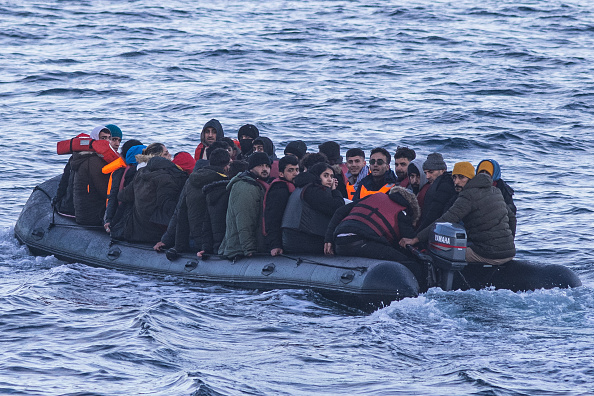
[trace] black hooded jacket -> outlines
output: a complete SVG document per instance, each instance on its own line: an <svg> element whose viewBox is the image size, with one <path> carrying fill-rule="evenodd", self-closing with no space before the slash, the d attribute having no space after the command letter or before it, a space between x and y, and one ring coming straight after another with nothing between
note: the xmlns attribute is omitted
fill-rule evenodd
<svg viewBox="0 0 594 396"><path fill-rule="evenodd" d="M202 190L206 201L206 215L204 219L203 226L202 250L210 254L217 253L222 242L225 236L226 228L226 216L230 191L226 188L230 180L220 180L204 186Z"/></svg>
<svg viewBox="0 0 594 396"><path fill-rule="evenodd" d="M187 174L170 161L161 157L152 157L146 166L138 171L132 183L118 193L118 199L123 202L133 202L132 220L126 226L125 238L130 241L154 243L158 242L165 231L174 212L182 189L187 178Z"/></svg>
<svg viewBox="0 0 594 396"><path fill-rule="evenodd" d="M418 227L419 231L431 224L438 218L444 214L454 202L452 198L457 195L452 178L451 172L446 172L437 178L430 186L425 196L423 206L421 209L421 217Z"/></svg>
<svg viewBox="0 0 594 396"><path fill-rule="evenodd" d="M71 172L74 172L73 185L73 198L76 220L77 223L85 225L102 225L106 206L107 194L107 188L109 180L109 175L103 174L102 169L106 164L105 160L95 153L80 152L73 154L71 162Z"/></svg>
<svg viewBox="0 0 594 396"><path fill-rule="evenodd" d="M197 147L195 151L194 159L197 161L203 158L205 150L206 150L207 146L205 143L204 139L206 128L211 127L215 129L217 133L216 141L220 141L224 137L224 133L223 128L220 122L215 119L211 119L203 126L200 137L201 143Z"/></svg>

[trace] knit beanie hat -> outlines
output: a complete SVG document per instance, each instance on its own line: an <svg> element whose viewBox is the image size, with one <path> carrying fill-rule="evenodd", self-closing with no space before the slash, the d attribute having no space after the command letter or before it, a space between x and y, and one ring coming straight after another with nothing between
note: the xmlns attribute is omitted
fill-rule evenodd
<svg viewBox="0 0 594 396"><path fill-rule="evenodd" d="M292 141L288 143L284 150L285 155L289 154L293 154L298 157L296 158L302 159L305 154L307 150L307 146L304 141L299 140L295 140L297 141Z"/></svg>
<svg viewBox="0 0 594 396"><path fill-rule="evenodd" d="M238 139L241 140L241 136L244 135L250 136L253 140L259 136L259 131L257 127L251 124L244 124L238 131Z"/></svg>
<svg viewBox="0 0 594 396"><path fill-rule="evenodd" d="M452 173L454 175L461 175L471 179L475 176L475 173L473 165L469 162L459 162L454 165L454 167Z"/></svg>
<svg viewBox="0 0 594 396"><path fill-rule="evenodd" d="M172 161L177 166L182 170L188 174L191 174L194 168L196 162L190 153L182 151L177 153L174 157Z"/></svg>
<svg viewBox="0 0 594 396"><path fill-rule="evenodd" d="M248 169L252 169L260 165L265 164L270 165L271 164L269 156L266 153L262 152L254 152L249 156L248 161Z"/></svg>
<svg viewBox="0 0 594 396"><path fill-rule="evenodd" d="M493 179L494 181L498 180L494 177L495 175L495 169L494 164L490 161L492 160L484 160L479 163L479 164L476 171L478 175L481 171L486 171Z"/></svg>
<svg viewBox="0 0 594 396"><path fill-rule="evenodd" d="M142 144L139 140L133 139L126 141L122 146L121 153L121 157L125 159L128 151L131 147L138 145L142 145Z"/></svg>
<svg viewBox="0 0 594 396"><path fill-rule="evenodd" d="M442 154L438 153L432 153L428 155L426 160L423 165L423 170L425 171L426 170L430 171L435 170L447 170L447 167L443 159L443 158Z"/></svg>
<svg viewBox="0 0 594 396"><path fill-rule="evenodd" d="M107 124L105 127L109 129L111 133L111 137L119 137L121 140L123 136L121 129L117 126L113 124Z"/></svg>
<svg viewBox="0 0 594 396"><path fill-rule="evenodd" d="M136 155L141 154L142 154L142 151L148 146L142 145L137 145L129 148L126 153L125 162L130 165L133 164L137 164Z"/></svg>
<svg viewBox="0 0 594 396"><path fill-rule="evenodd" d="M334 162L341 160L340 151L340 145L333 141L328 141L323 143L318 146L319 152L324 153L327 157L329 161Z"/></svg>

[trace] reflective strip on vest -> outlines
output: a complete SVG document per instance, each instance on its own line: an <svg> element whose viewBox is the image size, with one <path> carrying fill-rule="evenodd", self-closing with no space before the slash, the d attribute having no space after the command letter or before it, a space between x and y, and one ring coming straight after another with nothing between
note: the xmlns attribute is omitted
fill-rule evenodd
<svg viewBox="0 0 594 396"><path fill-rule="evenodd" d="M378 194L357 203L350 212L348 216L343 219L343 221L352 220L361 222L371 228L377 235L385 238L390 242L399 240L399 230L397 218L399 213L407 208L391 200L387 195Z"/></svg>
<svg viewBox="0 0 594 396"><path fill-rule="evenodd" d="M391 188L395 186L395 184L393 183L390 183L386 184L378 190L377 191L369 190L363 185L360 186L360 193L359 198L361 199L367 196L378 193L382 193L387 194Z"/></svg>

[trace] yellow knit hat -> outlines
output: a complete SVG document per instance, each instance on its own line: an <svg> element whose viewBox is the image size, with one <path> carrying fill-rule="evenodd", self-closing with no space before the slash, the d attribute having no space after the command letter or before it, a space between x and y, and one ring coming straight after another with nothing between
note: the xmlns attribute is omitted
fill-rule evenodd
<svg viewBox="0 0 594 396"><path fill-rule="evenodd" d="M493 176L494 172L494 167L492 163L488 160L487 160L480 162L478 169L477 168L477 173L479 173L482 171L486 171L491 176Z"/></svg>
<svg viewBox="0 0 594 396"><path fill-rule="evenodd" d="M456 174L461 175L467 177L471 180L475 175L475 171L473 165L469 162L459 162L454 165L454 167L452 173L454 175Z"/></svg>

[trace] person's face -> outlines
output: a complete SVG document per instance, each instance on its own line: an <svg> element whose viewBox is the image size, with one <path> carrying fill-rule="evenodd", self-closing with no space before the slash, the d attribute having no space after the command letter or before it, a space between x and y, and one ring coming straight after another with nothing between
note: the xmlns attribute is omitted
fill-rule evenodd
<svg viewBox="0 0 594 396"><path fill-rule="evenodd" d="M163 151L160 156L169 160L173 159L167 148L164 145L163 150Z"/></svg>
<svg viewBox="0 0 594 396"><path fill-rule="evenodd" d="M424 172L426 176L427 180L427 181L429 184L433 183L436 179L444 173L445 173L445 170L425 170Z"/></svg>
<svg viewBox="0 0 594 396"><path fill-rule="evenodd" d="M354 176L358 176L363 167L367 164L364 158L360 156L356 156L354 157L347 157L346 162L347 160L347 167L350 173Z"/></svg>
<svg viewBox="0 0 594 396"><path fill-rule="evenodd" d="M452 177L454 184L456 192L461 192L464 187L470 179L467 177L462 175L456 174L455 173Z"/></svg>
<svg viewBox="0 0 594 396"><path fill-rule="evenodd" d="M251 172L259 178L261 179L265 179L269 177L270 171L270 166L266 164L261 164L251 169Z"/></svg>
<svg viewBox="0 0 594 396"><path fill-rule="evenodd" d="M327 168L320 176L321 182L322 185L328 187L328 188L332 188L334 177L334 173L332 169L331 168Z"/></svg>
<svg viewBox="0 0 594 396"><path fill-rule="evenodd" d="M111 134L107 132L99 132L99 136L98 134L99 140L110 140L111 136Z"/></svg>
<svg viewBox="0 0 594 396"><path fill-rule="evenodd" d="M402 180L407 177L408 166L411 162L406 158L398 158L396 159L395 160L395 172L399 180Z"/></svg>
<svg viewBox="0 0 594 396"><path fill-rule="evenodd" d="M110 140L110 144L115 151L117 152L119 148L121 142L121 138L119 137L111 137Z"/></svg>
<svg viewBox="0 0 594 396"><path fill-rule="evenodd" d="M479 173L484 173L490 176L491 178L492 176L488 171L483 169L484 170L482 170L477 173L481 174Z"/></svg>
<svg viewBox="0 0 594 396"><path fill-rule="evenodd" d="M411 187L412 186L416 188L419 188L420 186L420 175L418 175L414 173L409 173L408 176Z"/></svg>
<svg viewBox="0 0 594 396"><path fill-rule="evenodd" d="M389 169L389 163L387 163L387 159L385 155L381 153L374 153L370 158L370 166L371 174L375 177L379 177L384 175Z"/></svg>
<svg viewBox="0 0 594 396"><path fill-rule="evenodd" d="M254 144L253 147L253 151L256 152L264 152L264 146L261 144Z"/></svg>
<svg viewBox="0 0 594 396"><path fill-rule="evenodd" d="M279 172L280 177L285 179L290 182L293 182L294 178L299 174L299 166L297 165L292 165L288 164L285 168L283 172Z"/></svg>
<svg viewBox="0 0 594 396"><path fill-rule="evenodd" d="M253 140L253 138L251 136L247 135L241 135L240 141L241 140Z"/></svg>
<svg viewBox="0 0 594 396"><path fill-rule="evenodd" d="M211 127L207 127L204 132L204 140L206 145L209 146L216 141L217 136L217 132L215 128Z"/></svg>

